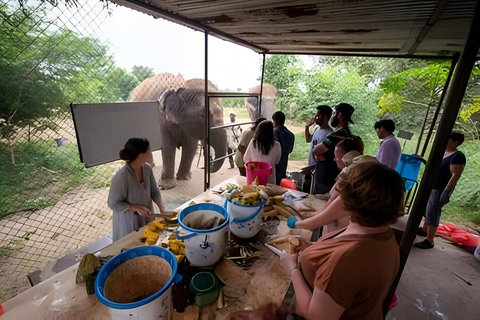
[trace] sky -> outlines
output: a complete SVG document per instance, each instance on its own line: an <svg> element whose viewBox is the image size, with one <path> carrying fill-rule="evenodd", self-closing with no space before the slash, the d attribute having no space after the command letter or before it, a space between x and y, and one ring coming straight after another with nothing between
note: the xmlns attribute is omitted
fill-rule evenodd
<svg viewBox="0 0 480 320"><path fill-rule="evenodd" d="M82 0L83 5L81 9L58 7L62 14L52 13L67 19L65 22L83 34L92 33L103 41L108 43L118 66L130 71L133 65L140 65L153 68L155 73L169 72L175 75L182 74L185 79L204 78L204 49L205 37L204 33L161 19L155 19L150 16L125 7L110 5L111 15L107 14L99 0ZM208 40L209 58L208 78L222 90L226 90L248 92L248 88L258 85L261 72L262 55L241 46L209 36ZM96 23L92 23L92 15L97 15Z"/></svg>

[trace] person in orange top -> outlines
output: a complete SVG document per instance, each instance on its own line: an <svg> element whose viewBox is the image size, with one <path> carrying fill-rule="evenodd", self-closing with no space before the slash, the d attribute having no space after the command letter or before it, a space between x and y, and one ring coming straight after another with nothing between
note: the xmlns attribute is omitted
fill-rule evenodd
<svg viewBox="0 0 480 320"><path fill-rule="evenodd" d="M296 314L309 319L382 319L382 304L399 269L399 251L390 224L394 223L403 211L404 205L404 188L402 179L396 171L376 161L366 161L353 164L340 176L337 187L345 209L350 212L350 223L347 227L325 235L302 252L298 260L298 254L282 253L280 257L284 269L291 275L296 295Z"/></svg>

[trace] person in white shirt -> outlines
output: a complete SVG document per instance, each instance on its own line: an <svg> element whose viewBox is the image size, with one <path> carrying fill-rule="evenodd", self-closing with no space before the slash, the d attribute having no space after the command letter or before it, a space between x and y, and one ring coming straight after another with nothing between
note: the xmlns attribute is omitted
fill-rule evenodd
<svg viewBox="0 0 480 320"><path fill-rule="evenodd" d="M386 119L375 122L374 126L376 133L379 139L383 139L381 143L376 157L378 161L382 163L395 170L400 160L401 156L401 147L399 142L393 134L395 130L395 124L392 120Z"/></svg>
<svg viewBox="0 0 480 320"><path fill-rule="evenodd" d="M313 154L313 149L318 145L323 142L326 136L333 132L328 123L330 118L332 114L332 108L326 105L321 105L316 108L318 112L305 124L305 138L307 143L310 143L310 147L307 162L308 166L301 169L301 173L305 174L303 189L303 191L309 193L311 184L312 172L315 168L316 164ZM310 127L314 124L318 126L315 130L313 134L310 134Z"/></svg>
<svg viewBox="0 0 480 320"><path fill-rule="evenodd" d="M276 176L275 165L280 162L281 154L281 146L279 142L274 139L274 126L272 121L265 120L258 125L255 131L254 137L249 144L244 156L244 162L246 163L250 161L259 161L269 163L272 167L272 171L266 182L274 185L276 181Z"/></svg>

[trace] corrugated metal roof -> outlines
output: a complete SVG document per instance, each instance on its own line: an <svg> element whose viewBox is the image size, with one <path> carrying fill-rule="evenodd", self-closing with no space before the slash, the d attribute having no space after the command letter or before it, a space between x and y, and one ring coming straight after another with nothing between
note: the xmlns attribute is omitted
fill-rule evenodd
<svg viewBox="0 0 480 320"><path fill-rule="evenodd" d="M272 0L148 0L113 0L118 4L191 27L197 30L207 30L211 35L249 47L260 53L307 54L429 55L449 55L462 50L466 40L477 2L473 0L343 0L300 1Z"/></svg>

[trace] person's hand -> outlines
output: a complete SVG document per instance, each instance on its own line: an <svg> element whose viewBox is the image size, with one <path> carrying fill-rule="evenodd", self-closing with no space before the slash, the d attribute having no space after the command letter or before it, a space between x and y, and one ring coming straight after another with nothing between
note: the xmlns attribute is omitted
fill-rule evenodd
<svg viewBox="0 0 480 320"><path fill-rule="evenodd" d="M284 251L280 254L280 259L282 266L287 273L290 274L292 270L298 268L298 253L290 254Z"/></svg>
<svg viewBox="0 0 480 320"><path fill-rule="evenodd" d="M330 199L331 195L330 193L326 193L324 194L315 194L314 196L319 199L321 200L328 201Z"/></svg>
<svg viewBox="0 0 480 320"><path fill-rule="evenodd" d="M451 193L447 190L445 189L442 193L440 197L440 201L441 205L444 205L448 203L449 201L449 200Z"/></svg>
<svg viewBox="0 0 480 320"><path fill-rule="evenodd" d="M298 221L296 217L295 217L292 216L287 219L287 223L288 227L293 228L295 228L295 226L297 222Z"/></svg>
<svg viewBox="0 0 480 320"><path fill-rule="evenodd" d="M130 208L130 210L135 212L139 214L141 216L147 218L149 218L150 214L150 210L148 208L138 205L131 205Z"/></svg>
<svg viewBox="0 0 480 320"><path fill-rule="evenodd" d="M307 174L312 172L312 170L316 167L314 166L309 166L301 168L301 171L299 171L303 174Z"/></svg>
<svg viewBox="0 0 480 320"><path fill-rule="evenodd" d="M297 251L300 252L304 250L313 244L313 243L308 240L303 239L305 238L299 237L298 238L299 242L300 240L300 244L301 245L297 246Z"/></svg>
<svg viewBox="0 0 480 320"><path fill-rule="evenodd" d="M313 117L307 121L306 126L307 127L309 127L315 123L315 117Z"/></svg>

